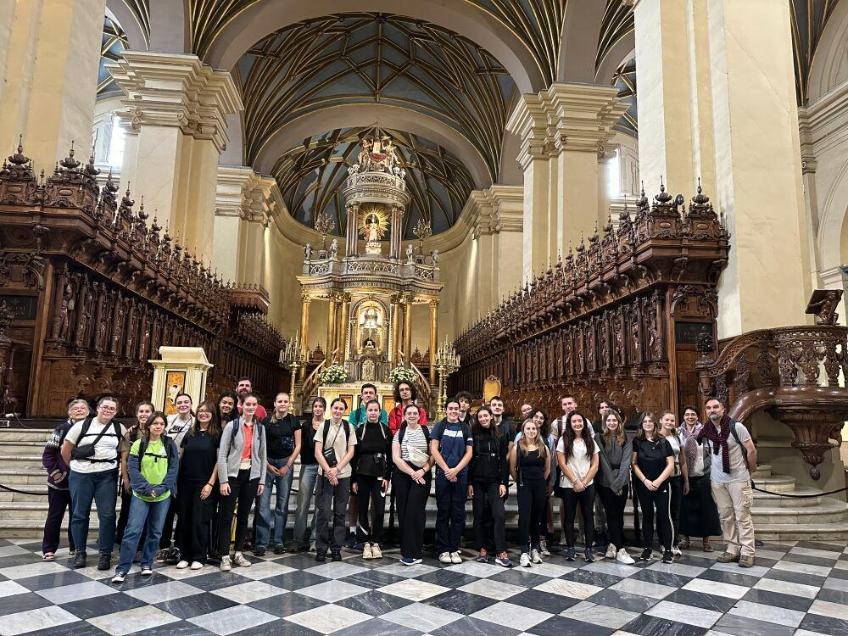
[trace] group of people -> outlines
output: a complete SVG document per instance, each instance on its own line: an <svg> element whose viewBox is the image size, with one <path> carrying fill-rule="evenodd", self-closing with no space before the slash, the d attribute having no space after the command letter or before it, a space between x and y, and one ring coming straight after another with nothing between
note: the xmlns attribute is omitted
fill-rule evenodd
<svg viewBox="0 0 848 636"><path fill-rule="evenodd" d="M417 400L415 385L401 381L395 387L395 406L387 413L372 383L362 385L359 406L349 412L346 400L316 397L304 419L292 414L289 394L277 393L270 415L261 406L248 378L241 378L236 389L194 408L191 396L181 393L174 398L175 414L167 416L145 400L135 407L136 423L128 427L114 420L119 404L112 396L99 398L94 414L84 399L70 401L67 421L56 428L42 453L48 475L49 513L44 529L43 559L54 560L65 510L70 506L69 542L75 568L87 566L86 547L92 503L97 503L99 570L111 569L113 547L121 545L113 582L122 583L135 560L143 576L152 574L154 562L170 562L178 568L200 569L214 561L223 571L252 565L244 554L249 546L254 555L309 550L312 533L316 561L340 560L351 527L365 559L382 559L387 504L397 522L401 562L409 566L422 561L427 502L434 490L436 504L435 547L440 563L461 563L467 499L472 500L474 545L478 560L512 568L506 538L506 506L512 485L517 496L519 565L540 564L553 545L553 503L559 498L565 559L576 560L576 519L583 530L583 559L591 563L597 542L605 548L604 557L633 564L624 533L624 509L632 488L641 511L641 559L652 559L655 527L664 561L669 562L696 537L711 552L710 537L721 534L728 545L717 560L751 567L754 557L750 475L756 466L756 450L745 426L728 418L719 400L708 400L704 424L693 407L684 409L681 427L672 412L640 414L635 436L627 433L622 415L604 401L599 406L596 427L570 396L561 399L562 415L549 421L545 413L525 403L516 422L504 415L504 400L496 396L472 413L472 396L464 391L446 403L446 417L433 422ZM294 471L300 469L292 537L286 531ZM122 501L119 520L115 513L118 491Z"/></svg>

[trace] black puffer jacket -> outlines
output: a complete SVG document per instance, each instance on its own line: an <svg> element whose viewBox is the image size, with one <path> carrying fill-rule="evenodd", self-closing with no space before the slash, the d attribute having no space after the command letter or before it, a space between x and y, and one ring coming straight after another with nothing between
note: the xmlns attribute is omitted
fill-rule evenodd
<svg viewBox="0 0 848 636"><path fill-rule="evenodd" d="M469 468L469 483L498 483L508 486L509 478L509 469L508 456L509 438L505 435L496 436L492 433L477 431L473 437L473 453Z"/></svg>

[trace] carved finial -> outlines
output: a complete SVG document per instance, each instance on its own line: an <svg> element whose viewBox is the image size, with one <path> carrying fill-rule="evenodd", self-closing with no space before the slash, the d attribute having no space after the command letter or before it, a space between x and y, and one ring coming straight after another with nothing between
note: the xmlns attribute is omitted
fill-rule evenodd
<svg viewBox="0 0 848 636"><path fill-rule="evenodd" d="M80 166L80 162L75 159L74 141L72 139L68 156L61 161L60 164L65 170L76 170Z"/></svg>
<svg viewBox="0 0 848 636"><path fill-rule="evenodd" d="M140 202L140 206L137 213L138 218L142 221L146 221L148 214L144 210L144 200L142 194Z"/></svg>

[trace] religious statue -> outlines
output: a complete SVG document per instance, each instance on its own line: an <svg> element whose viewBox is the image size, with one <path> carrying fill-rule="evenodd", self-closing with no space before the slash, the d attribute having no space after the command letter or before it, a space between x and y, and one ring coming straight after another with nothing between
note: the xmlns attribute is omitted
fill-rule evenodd
<svg viewBox="0 0 848 636"><path fill-rule="evenodd" d="M374 214L369 214L365 227L365 231L366 243L365 248L366 254L374 254L378 255L382 253L380 243L381 229L378 217Z"/></svg>
<svg viewBox="0 0 848 636"><path fill-rule="evenodd" d="M361 149L358 156L358 171L365 172L369 170L371 159L371 152L373 145L373 141L368 137L366 137L361 140Z"/></svg>
<svg viewBox="0 0 848 636"><path fill-rule="evenodd" d="M439 253L438 249L434 249L431 254L431 256L432 262L434 266L438 264L439 254Z"/></svg>
<svg viewBox="0 0 848 636"><path fill-rule="evenodd" d="M312 252L312 248L310 243L307 243L305 247L304 248L304 256L306 261L310 261L311 260Z"/></svg>
<svg viewBox="0 0 848 636"><path fill-rule="evenodd" d="M332 260L336 259L338 251L338 241L334 238L331 243L329 251L329 258Z"/></svg>
<svg viewBox="0 0 848 636"><path fill-rule="evenodd" d="M413 248L411 242L409 245L408 243L406 250L407 264L412 264L413 262Z"/></svg>

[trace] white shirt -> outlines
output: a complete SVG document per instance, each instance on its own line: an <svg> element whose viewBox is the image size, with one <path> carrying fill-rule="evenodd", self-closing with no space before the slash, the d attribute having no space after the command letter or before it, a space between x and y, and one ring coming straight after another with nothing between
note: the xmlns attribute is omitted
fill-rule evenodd
<svg viewBox="0 0 848 636"><path fill-rule="evenodd" d="M190 415L188 420L181 420L179 414L175 414L167 417L167 427L164 433L174 441L178 449L182 449L182 441L187 432L190 430L194 422L194 417Z"/></svg>
<svg viewBox="0 0 848 636"><path fill-rule="evenodd" d="M92 458L96 460L112 460L110 461L93 461L72 459L70 463L71 470L80 473L96 473L111 470L117 468L117 459L123 438L126 434L126 429L122 424L117 425L121 433L120 439L116 436L113 422L111 421L105 425L106 430L95 446L95 452ZM92 420L84 438L80 437L85 420L78 421L69 430L65 438L76 446L82 446L94 443L96 437L105 428L96 417Z"/></svg>
<svg viewBox="0 0 848 636"><path fill-rule="evenodd" d="M586 475L591 467L592 461L592 457L588 454L586 445L582 438L574 440L571 454L567 461L567 465L575 475L579 478ZM574 488L573 483L568 478L563 470L560 480L560 487L565 488ZM557 447L557 452L565 453L564 438L560 438ZM598 444L594 444L594 455L599 452ZM583 482L586 487L593 483L593 479L588 481Z"/></svg>

